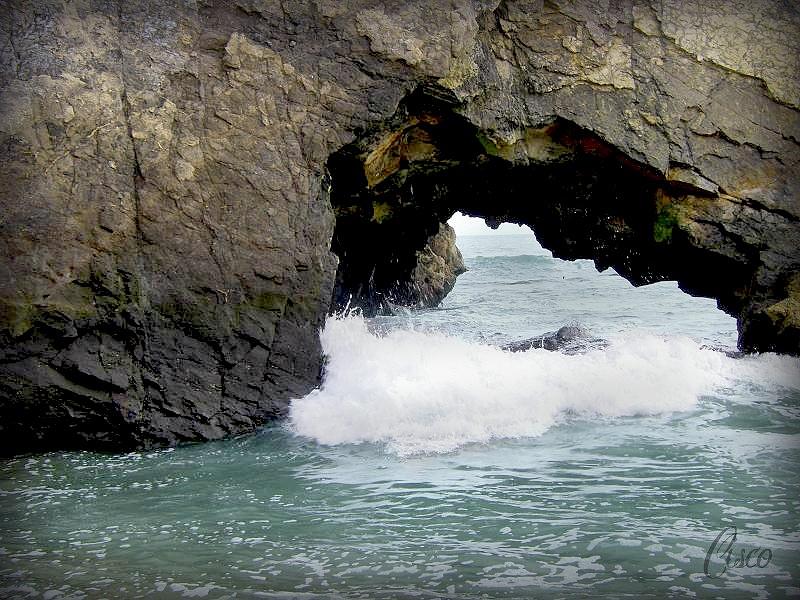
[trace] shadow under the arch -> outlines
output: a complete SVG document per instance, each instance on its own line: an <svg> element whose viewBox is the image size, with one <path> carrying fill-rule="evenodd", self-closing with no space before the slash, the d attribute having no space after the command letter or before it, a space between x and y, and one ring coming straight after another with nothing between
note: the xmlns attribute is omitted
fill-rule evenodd
<svg viewBox="0 0 800 600"><path fill-rule="evenodd" d="M667 180L662 173L635 160L584 128L558 116L523 131L483 131L458 112L458 107L421 87L402 101L395 116L365 132L331 156L327 164L332 183L331 200L337 219L331 248L340 258L331 310L359 306L368 316L379 313L390 305L420 305L421 299L413 275L422 249L456 211L482 218L491 225L509 222L531 226L540 243L559 259L592 259L599 271L611 267L636 286L675 279L683 290L693 295L717 298L719 307L740 320L747 310L758 250L735 239L700 239L692 235L692 221L714 197L710 192L680 181ZM760 342L757 334L745 347L757 347Z"/></svg>

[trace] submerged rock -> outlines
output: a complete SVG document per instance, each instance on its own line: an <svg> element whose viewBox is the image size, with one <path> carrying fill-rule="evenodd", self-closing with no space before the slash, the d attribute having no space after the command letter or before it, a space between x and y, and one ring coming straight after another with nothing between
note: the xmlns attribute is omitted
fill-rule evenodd
<svg viewBox="0 0 800 600"><path fill-rule="evenodd" d="M548 332L535 337L510 343L501 347L505 350L515 352L524 352L536 348L540 348L552 351L558 351L570 354L580 353L588 350L601 348L607 346L607 341L597 338L591 337L587 331L577 326L564 326L554 332Z"/></svg>
<svg viewBox="0 0 800 600"><path fill-rule="evenodd" d="M318 333L328 311L348 301L375 309L385 297L411 304L440 301L460 267L447 237L428 243L455 210L488 219L529 224L558 258L592 258L600 269L612 267L637 285L673 278L689 293L717 298L720 307L737 318L743 350L800 351L800 242L798 15L792 4L758 0L745 3L617 2L600 12L590 0L561 3L453 0L444 11L437 2L394 3L349 1L92 2L20 0L4 4L0 70L0 442L4 452L65 446L127 448L216 438L248 431L285 412L289 401L317 386L322 361Z"/></svg>

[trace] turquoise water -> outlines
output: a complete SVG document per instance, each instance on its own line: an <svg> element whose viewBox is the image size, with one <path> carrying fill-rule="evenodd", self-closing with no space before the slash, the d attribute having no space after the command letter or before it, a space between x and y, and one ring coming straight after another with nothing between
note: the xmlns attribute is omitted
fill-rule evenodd
<svg viewBox="0 0 800 600"><path fill-rule="evenodd" d="M294 403L290 421L246 438L160 451L113 456L75 452L16 458L0 463L0 597L27 598L275 598L784 597L800 594L800 367L796 359L768 355L735 359L718 350L735 346L735 324L708 300L689 298L667 283L636 289L610 271L599 275L590 263L554 261L528 236L460 238L468 270L439 310L401 311L394 317L330 319L322 338L329 357L323 388ZM506 353L495 346L567 325L577 324L610 343L573 356L536 349L523 353ZM728 567L718 544L703 572L708 550L724 527L737 531ZM743 548L752 558L750 566L735 564Z"/></svg>

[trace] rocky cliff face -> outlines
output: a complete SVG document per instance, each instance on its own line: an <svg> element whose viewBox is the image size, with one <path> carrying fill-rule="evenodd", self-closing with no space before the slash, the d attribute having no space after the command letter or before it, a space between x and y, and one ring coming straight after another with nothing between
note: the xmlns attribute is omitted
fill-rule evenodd
<svg viewBox="0 0 800 600"><path fill-rule="evenodd" d="M454 287L457 277L467 271L464 264L462 255L456 244L456 234L452 227L442 222L438 231L428 239L424 248L417 252L417 263L410 280L413 297L417 306L429 307L438 305Z"/></svg>
<svg viewBox="0 0 800 600"><path fill-rule="evenodd" d="M596 1L456 0L437 2L202 0L124 2L120 0L3 1L0 60L0 426L5 452L52 446L129 447L217 437L247 431L283 412L290 398L308 392L318 381L321 359L316 335L338 281L337 297L370 283L379 291L411 278L427 240L456 209L492 220L530 223L542 243L564 258L593 257L600 268L613 266L636 284L672 278L692 293L714 297L738 319L743 349L800 351L800 213L798 168L800 131L800 14L794 3L764 0L710 3L624 1L601 7Z"/></svg>

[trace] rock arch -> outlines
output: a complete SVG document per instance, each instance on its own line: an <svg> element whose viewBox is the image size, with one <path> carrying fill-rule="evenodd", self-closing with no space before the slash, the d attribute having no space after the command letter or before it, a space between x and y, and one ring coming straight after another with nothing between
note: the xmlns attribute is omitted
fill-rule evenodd
<svg viewBox="0 0 800 600"><path fill-rule="evenodd" d="M0 452L72 446L137 447L223 437L249 431L285 412L289 401L318 385L322 359L318 334L331 303L351 294L373 310L388 298L410 303L446 292L447 277L421 287L408 284L425 265L417 254L455 208L493 220L526 221L559 257L592 257L600 267L613 266L637 284L672 277L691 293L714 296L739 322L743 349L800 352L800 68L800 15L794 2L765 0L729 3L629 0L607 3L556 0L340 1L233 0L222 2L16 0L4 4L0 70ZM447 260L447 233L432 240L437 250L422 257L432 264Z"/></svg>
<svg viewBox="0 0 800 600"><path fill-rule="evenodd" d="M724 218L726 212L742 210L740 204L687 165L673 164L665 174L630 157L598 136L559 116L504 134L479 128L460 112L458 104L448 100L445 90L421 87L401 101L398 112L331 156L327 164L332 180L331 200L337 220L331 249L340 257L332 308L356 304L372 315L390 304L436 303L448 291L458 273L456 265L441 264L450 283L437 295L421 289L417 275L420 254L439 233L441 225L456 211L483 218L489 223L512 222L531 226L542 245L562 259L592 258L599 271L611 267L636 286L673 279L688 294L716 298L721 309L737 318L742 349L796 351L799 336L797 326L775 323L763 309L764 304L772 306L790 282L759 284L760 248L735 229L735 220Z"/></svg>

